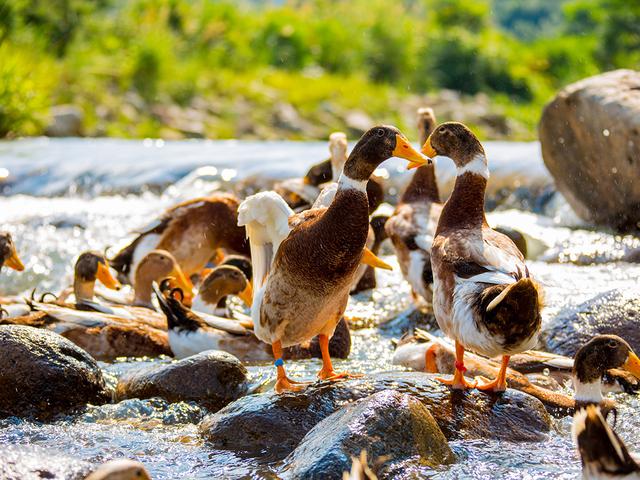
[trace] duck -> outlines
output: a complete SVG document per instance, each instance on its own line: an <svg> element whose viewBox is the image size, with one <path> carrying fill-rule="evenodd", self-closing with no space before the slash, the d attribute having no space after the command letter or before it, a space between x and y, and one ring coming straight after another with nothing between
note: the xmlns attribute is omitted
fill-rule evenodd
<svg viewBox="0 0 640 480"><path fill-rule="evenodd" d="M403 193L393 214L386 223L385 230L393 245L403 277L410 285L413 298L416 302L423 301L428 305L432 304L433 294L432 289L433 279L430 252L442 207L434 165L428 164L417 168L411 180ZM422 146L436 126L436 118L432 108L420 108L418 112L418 129Z"/></svg>
<svg viewBox="0 0 640 480"><path fill-rule="evenodd" d="M252 276L252 265L249 257L242 255L234 255L236 254L226 255L224 254L219 256L216 262L217 266L224 266L226 265L236 267L243 273L251 288L253 287ZM220 316L230 316L231 312L227 305L227 296L223 296L219 301L213 313ZM204 272L203 278L207 276L213 269L210 269Z"/></svg>
<svg viewBox="0 0 640 480"><path fill-rule="evenodd" d="M154 285L155 292L159 305L167 320L169 344L175 358L185 358L207 350L222 350L232 354L243 362L253 363L266 361L271 358L270 347L256 337L253 331L253 324L249 325L232 320L192 311L182 303L182 297L179 289L167 289L163 284L159 287ZM351 340L349 328L343 318L339 324L329 346L331 353L338 358L347 358L350 352ZM312 341L309 345L286 348L283 353L285 359L294 359L321 357L317 341Z"/></svg>
<svg viewBox="0 0 640 480"><path fill-rule="evenodd" d="M236 295L242 299L248 307L251 307L253 294L252 289L252 285L241 269L229 264L222 264L209 272L202 281L191 306L194 311L222 315L226 314L226 307L222 309L219 308L221 301L230 295Z"/></svg>
<svg viewBox="0 0 640 480"><path fill-rule="evenodd" d="M19 256L11 234L7 232L0 232L0 271L4 266L20 272L24 271L25 267Z"/></svg>
<svg viewBox="0 0 640 480"><path fill-rule="evenodd" d="M423 146L422 153L431 158L441 155L447 156L453 160L457 169L457 176L452 194L442 209L431 250L431 258L433 273L433 309L438 324L444 333L456 343L455 373L452 379L439 378L442 382L456 389L476 388L489 392L500 392L506 390L506 373L510 356L531 349L537 344L541 325L542 291L538 283L532 278L523 256L510 238L488 227L484 210L484 197L489 174L486 155L480 141L464 124L448 121L436 127ZM465 348L490 358L500 355L502 359L499 373L493 381L480 384L465 380L464 352Z"/></svg>
<svg viewBox="0 0 640 480"><path fill-rule="evenodd" d="M323 364L318 376L321 380L336 380L349 375L336 373L333 367L328 347L329 341L346 308L354 276L361 261L369 262L369 254L365 254L365 246L369 229L369 209L366 186L375 169L384 161L393 156L404 158L417 167L429 160L414 149L408 140L396 127L381 125L371 129L362 136L351 152L340 176L335 198L328 207L315 208L296 214L276 192L262 192L246 198L240 206L238 216L239 224L246 227L251 249L255 295L251 311L256 337L271 345L277 371L276 392L301 390L305 386L288 378L284 369L283 348L307 342L318 335Z"/></svg>
<svg viewBox="0 0 640 480"><path fill-rule="evenodd" d="M631 455L625 444L607 422L599 407L594 405L590 405L585 408L579 409L574 416L572 428L572 437L581 459L584 480L620 479L635 480L640 480L640 465L639 460Z"/></svg>
<svg viewBox="0 0 640 480"><path fill-rule="evenodd" d="M388 238L385 229L385 225L389 217L385 215L374 215L370 221L370 234L367 240L367 248L369 248L373 255L378 256L382 243ZM350 293L354 295L358 293L376 288L377 284L375 268L369 265L361 264L352 288Z"/></svg>
<svg viewBox="0 0 640 480"><path fill-rule="evenodd" d="M111 265L118 273L118 279L124 284L133 284L137 265L146 254L153 250L165 250L172 254L187 277L199 274L215 254L217 249L222 248L234 253L248 255L250 250L246 241L244 228L237 226L237 210L240 202L234 195L218 193L208 197L193 199L179 204L169 209L161 216L146 227L137 232L136 238L128 245L119 251L110 261Z"/></svg>

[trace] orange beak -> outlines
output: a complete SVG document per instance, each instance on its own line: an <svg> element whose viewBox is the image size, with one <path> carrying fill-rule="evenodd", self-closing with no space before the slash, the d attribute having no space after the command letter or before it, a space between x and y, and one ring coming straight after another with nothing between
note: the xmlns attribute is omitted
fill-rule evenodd
<svg viewBox="0 0 640 480"><path fill-rule="evenodd" d="M431 160L420 153L421 152L416 151L406 138L402 135L396 134L396 146L392 153L393 156L405 159L409 161L409 169L416 168L431 162Z"/></svg>
<svg viewBox="0 0 640 480"><path fill-rule="evenodd" d="M422 148L421 151L423 154L431 158L437 156L437 153L431 144L431 136L429 136Z"/></svg>
<svg viewBox="0 0 640 480"><path fill-rule="evenodd" d="M180 288L182 291L184 296L183 303L188 306L190 306L192 302L193 298L193 285L190 280L188 280L179 266L176 264L170 275L170 284L172 288Z"/></svg>
<svg viewBox="0 0 640 480"><path fill-rule="evenodd" d="M372 251L365 247L362 259L361 258L361 263L370 266L374 268L379 268L387 270L393 270L393 268L388 264L375 255Z"/></svg>
<svg viewBox="0 0 640 480"><path fill-rule="evenodd" d="M18 255L15 248L12 243L10 255L5 261L4 265L17 271L24 271L25 267Z"/></svg>
<svg viewBox="0 0 640 480"><path fill-rule="evenodd" d="M120 290L121 286L117 279L113 277L110 271L108 264L103 264L102 262L98 262L97 279L106 287L113 290Z"/></svg>
<svg viewBox="0 0 640 480"><path fill-rule="evenodd" d="M252 307L253 295L253 290L252 286L250 282L247 282L247 285L245 289L241 292L238 295L248 307Z"/></svg>
<svg viewBox="0 0 640 480"><path fill-rule="evenodd" d="M635 376L640 379L640 360L634 352L630 352L628 356L627 360L623 366L623 368Z"/></svg>

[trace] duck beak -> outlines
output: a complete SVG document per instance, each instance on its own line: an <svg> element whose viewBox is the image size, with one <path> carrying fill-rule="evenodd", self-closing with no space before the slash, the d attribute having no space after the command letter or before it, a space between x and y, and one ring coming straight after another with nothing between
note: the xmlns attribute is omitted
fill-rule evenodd
<svg viewBox="0 0 640 480"><path fill-rule="evenodd" d="M253 290L252 286L250 282L247 282L247 285L245 289L241 292L238 295L248 307L252 307L253 297Z"/></svg>
<svg viewBox="0 0 640 480"><path fill-rule="evenodd" d="M437 153L431 144L431 136L429 136L425 142L421 150L422 154L423 154L431 158L436 157Z"/></svg>
<svg viewBox="0 0 640 480"><path fill-rule="evenodd" d="M215 252L215 256L214 257L213 262L216 266L221 264L224 260L225 256L225 252L220 248L217 248Z"/></svg>
<svg viewBox="0 0 640 480"><path fill-rule="evenodd" d="M372 251L365 247L362 259L361 258L361 263L370 266L374 268L379 268L387 270L393 270L393 268L388 264L375 255Z"/></svg>
<svg viewBox="0 0 640 480"><path fill-rule="evenodd" d="M12 244L9 257L5 260L4 265L17 271L24 271L25 267L18 255L16 249Z"/></svg>
<svg viewBox="0 0 640 480"><path fill-rule="evenodd" d="M113 276L110 271L108 264L104 264L99 261L96 275L98 280L106 287L113 290L120 290L121 286L119 282Z"/></svg>
<svg viewBox="0 0 640 480"><path fill-rule="evenodd" d="M176 287L181 289L184 297L183 304L190 306L192 302L193 298L193 285L191 281L186 277L181 269L178 265L176 265L170 274L170 283L172 288Z"/></svg>
<svg viewBox="0 0 640 480"><path fill-rule="evenodd" d="M640 360L634 352L630 352L627 359L626 363L621 367L623 368L635 376L640 379Z"/></svg>
<svg viewBox="0 0 640 480"><path fill-rule="evenodd" d="M409 161L408 169L416 168L431 162L431 160L420 153L421 152L416 151L406 138L396 133L396 146L392 153L396 157L405 159Z"/></svg>

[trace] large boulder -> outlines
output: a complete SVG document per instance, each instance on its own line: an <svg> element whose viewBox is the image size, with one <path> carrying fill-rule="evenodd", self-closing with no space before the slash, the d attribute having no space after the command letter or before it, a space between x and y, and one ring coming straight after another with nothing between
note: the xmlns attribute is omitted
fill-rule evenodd
<svg viewBox="0 0 640 480"><path fill-rule="evenodd" d="M567 86L544 109L539 127L539 132L544 162L554 178L558 189L564 196L579 216L588 221L621 229L637 228L640 217L640 184L637 180L640 176L640 72L629 70L617 70L592 77Z"/></svg>
<svg viewBox="0 0 640 480"><path fill-rule="evenodd" d="M603 334L615 334L626 340L636 352L640 350L640 288L633 287L623 290L613 290L600 294L589 300L556 316L543 329L542 338L548 351L559 354L573 357L579 348L590 340L594 335Z"/></svg>
<svg viewBox="0 0 640 480"><path fill-rule="evenodd" d="M167 365L145 368L125 375L119 379L116 391L116 396L118 400L130 398L145 398L159 397L171 402L196 401L212 411L217 411L231 402L245 395L248 390L248 378L246 369L237 358L225 352L219 351L206 351Z"/></svg>
<svg viewBox="0 0 640 480"><path fill-rule="evenodd" d="M19 416L49 416L91 403L99 405L110 400L111 396L106 389L101 370L91 356L68 340L52 332L25 326L3 325L0 329L0 416L12 415Z"/></svg>
<svg viewBox="0 0 640 480"><path fill-rule="evenodd" d="M474 390L463 392L453 391L436 380L433 375L417 372L389 372L335 382L317 382L296 393L277 394L273 392L248 396L233 403L217 413L206 418L200 424L201 433L216 449L240 451L252 456L266 455L277 460L283 459L293 451L308 432L321 421L346 405L380 391L390 389L413 396L428 408L447 439L476 438L487 438L514 441L539 441L544 439L552 422L540 400L511 389L501 395L490 395Z"/></svg>
<svg viewBox="0 0 640 480"><path fill-rule="evenodd" d="M317 424L303 439L300 444L287 460L288 467L285 474L286 478L301 479L341 479L343 472L351 470L352 457L358 457L364 449L378 472L384 471L386 467L413 457L417 458L421 464L433 467L454 462L454 456L445 437L428 409L417 399L409 395L389 390L383 390L354 404L337 411Z"/></svg>

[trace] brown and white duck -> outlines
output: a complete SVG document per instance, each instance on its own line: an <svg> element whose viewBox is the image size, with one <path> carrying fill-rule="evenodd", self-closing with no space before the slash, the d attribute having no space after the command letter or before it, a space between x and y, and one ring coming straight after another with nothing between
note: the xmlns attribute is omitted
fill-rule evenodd
<svg viewBox="0 0 640 480"><path fill-rule="evenodd" d="M11 234L7 232L0 232L0 271L5 266L17 271L23 271L25 267L18 254Z"/></svg>
<svg viewBox="0 0 640 480"><path fill-rule="evenodd" d="M456 342L456 369L452 380L440 379L457 390L476 386L477 382L470 383L465 380L464 351L468 349L490 358L502 355L501 369L496 379L478 387L483 390L502 391L506 389L506 372L510 356L531 349L536 345L541 325L542 298L538 284L532 279L522 254L508 237L491 229L487 223L484 211L484 198L489 172L486 155L480 141L467 127L459 123L450 122L439 125L424 143L422 152L429 157L444 155L452 159L457 167L457 176L453 192L442 210L431 251L431 258L434 277L433 309L438 324L445 334Z"/></svg>
<svg viewBox="0 0 640 480"><path fill-rule="evenodd" d="M389 217L382 215L374 215L370 221L370 233L367 240L367 247L373 255L378 256L383 242L388 238L385 229L385 224ZM355 294L364 291L374 289L377 284L375 268L369 265L361 264L356 275L356 279L350 293Z"/></svg>
<svg viewBox="0 0 640 480"><path fill-rule="evenodd" d="M215 268L207 274L201 283L191 306L194 311L210 314L226 316L226 308L220 309L219 306L222 300L231 295L237 295L249 307L251 307L253 294L251 283L240 269L226 263Z"/></svg>
<svg viewBox="0 0 640 480"><path fill-rule="evenodd" d="M417 168L410 182L402 195L394 213L386 224L386 231L393 244L403 276L411 286L414 299L420 298L430 304L433 296L432 290L433 278L430 253L439 217L442 210L434 164L428 164ZM418 129L422 146L437 124L432 108L420 108L418 112Z"/></svg>
<svg viewBox="0 0 640 480"><path fill-rule="evenodd" d="M344 167L335 198L328 208L318 208L295 214L276 192L263 192L247 198L241 205L239 211L239 224L246 226L251 246L255 294L252 310L255 333L262 341L271 344L277 370L276 391L295 390L302 388L287 378L284 368L282 348L307 342L318 334L324 364L318 376L322 379L334 379L342 377L334 371L328 348L329 340L345 310L356 270L363 259L369 226L369 208L366 190L367 181L380 163L393 156L405 158L414 164L426 163L426 159L412 147L407 139L396 127L380 126L371 129L363 135L352 151Z"/></svg>
<svg viewBox="0 0 640 480"><path fill-rule="evenodd" d="M581 459L584 480L624 479L631 480L640 480L640 465L639 460L630 454L625 444L607 422L599 407L591 405L577 411L574 417L572 432L573 439Z"/></svg>
<svg viewBox="0 0 640 480"><path fill-rule="evenodd" d="M237 225L237 210L240 203L235 196L228 194L216 194L209 197L190 200L179 204L171 208L150 225L138 232L138 236L126 247L121 250L111 261L111 265L118 273L121 283L133 284L137 265L147 253L155 249L169 251L176 260L187 277L200 273L214 255L217 249L222 248L235 253L248 254L249 250L245 237L245 230Z"/></svg>

